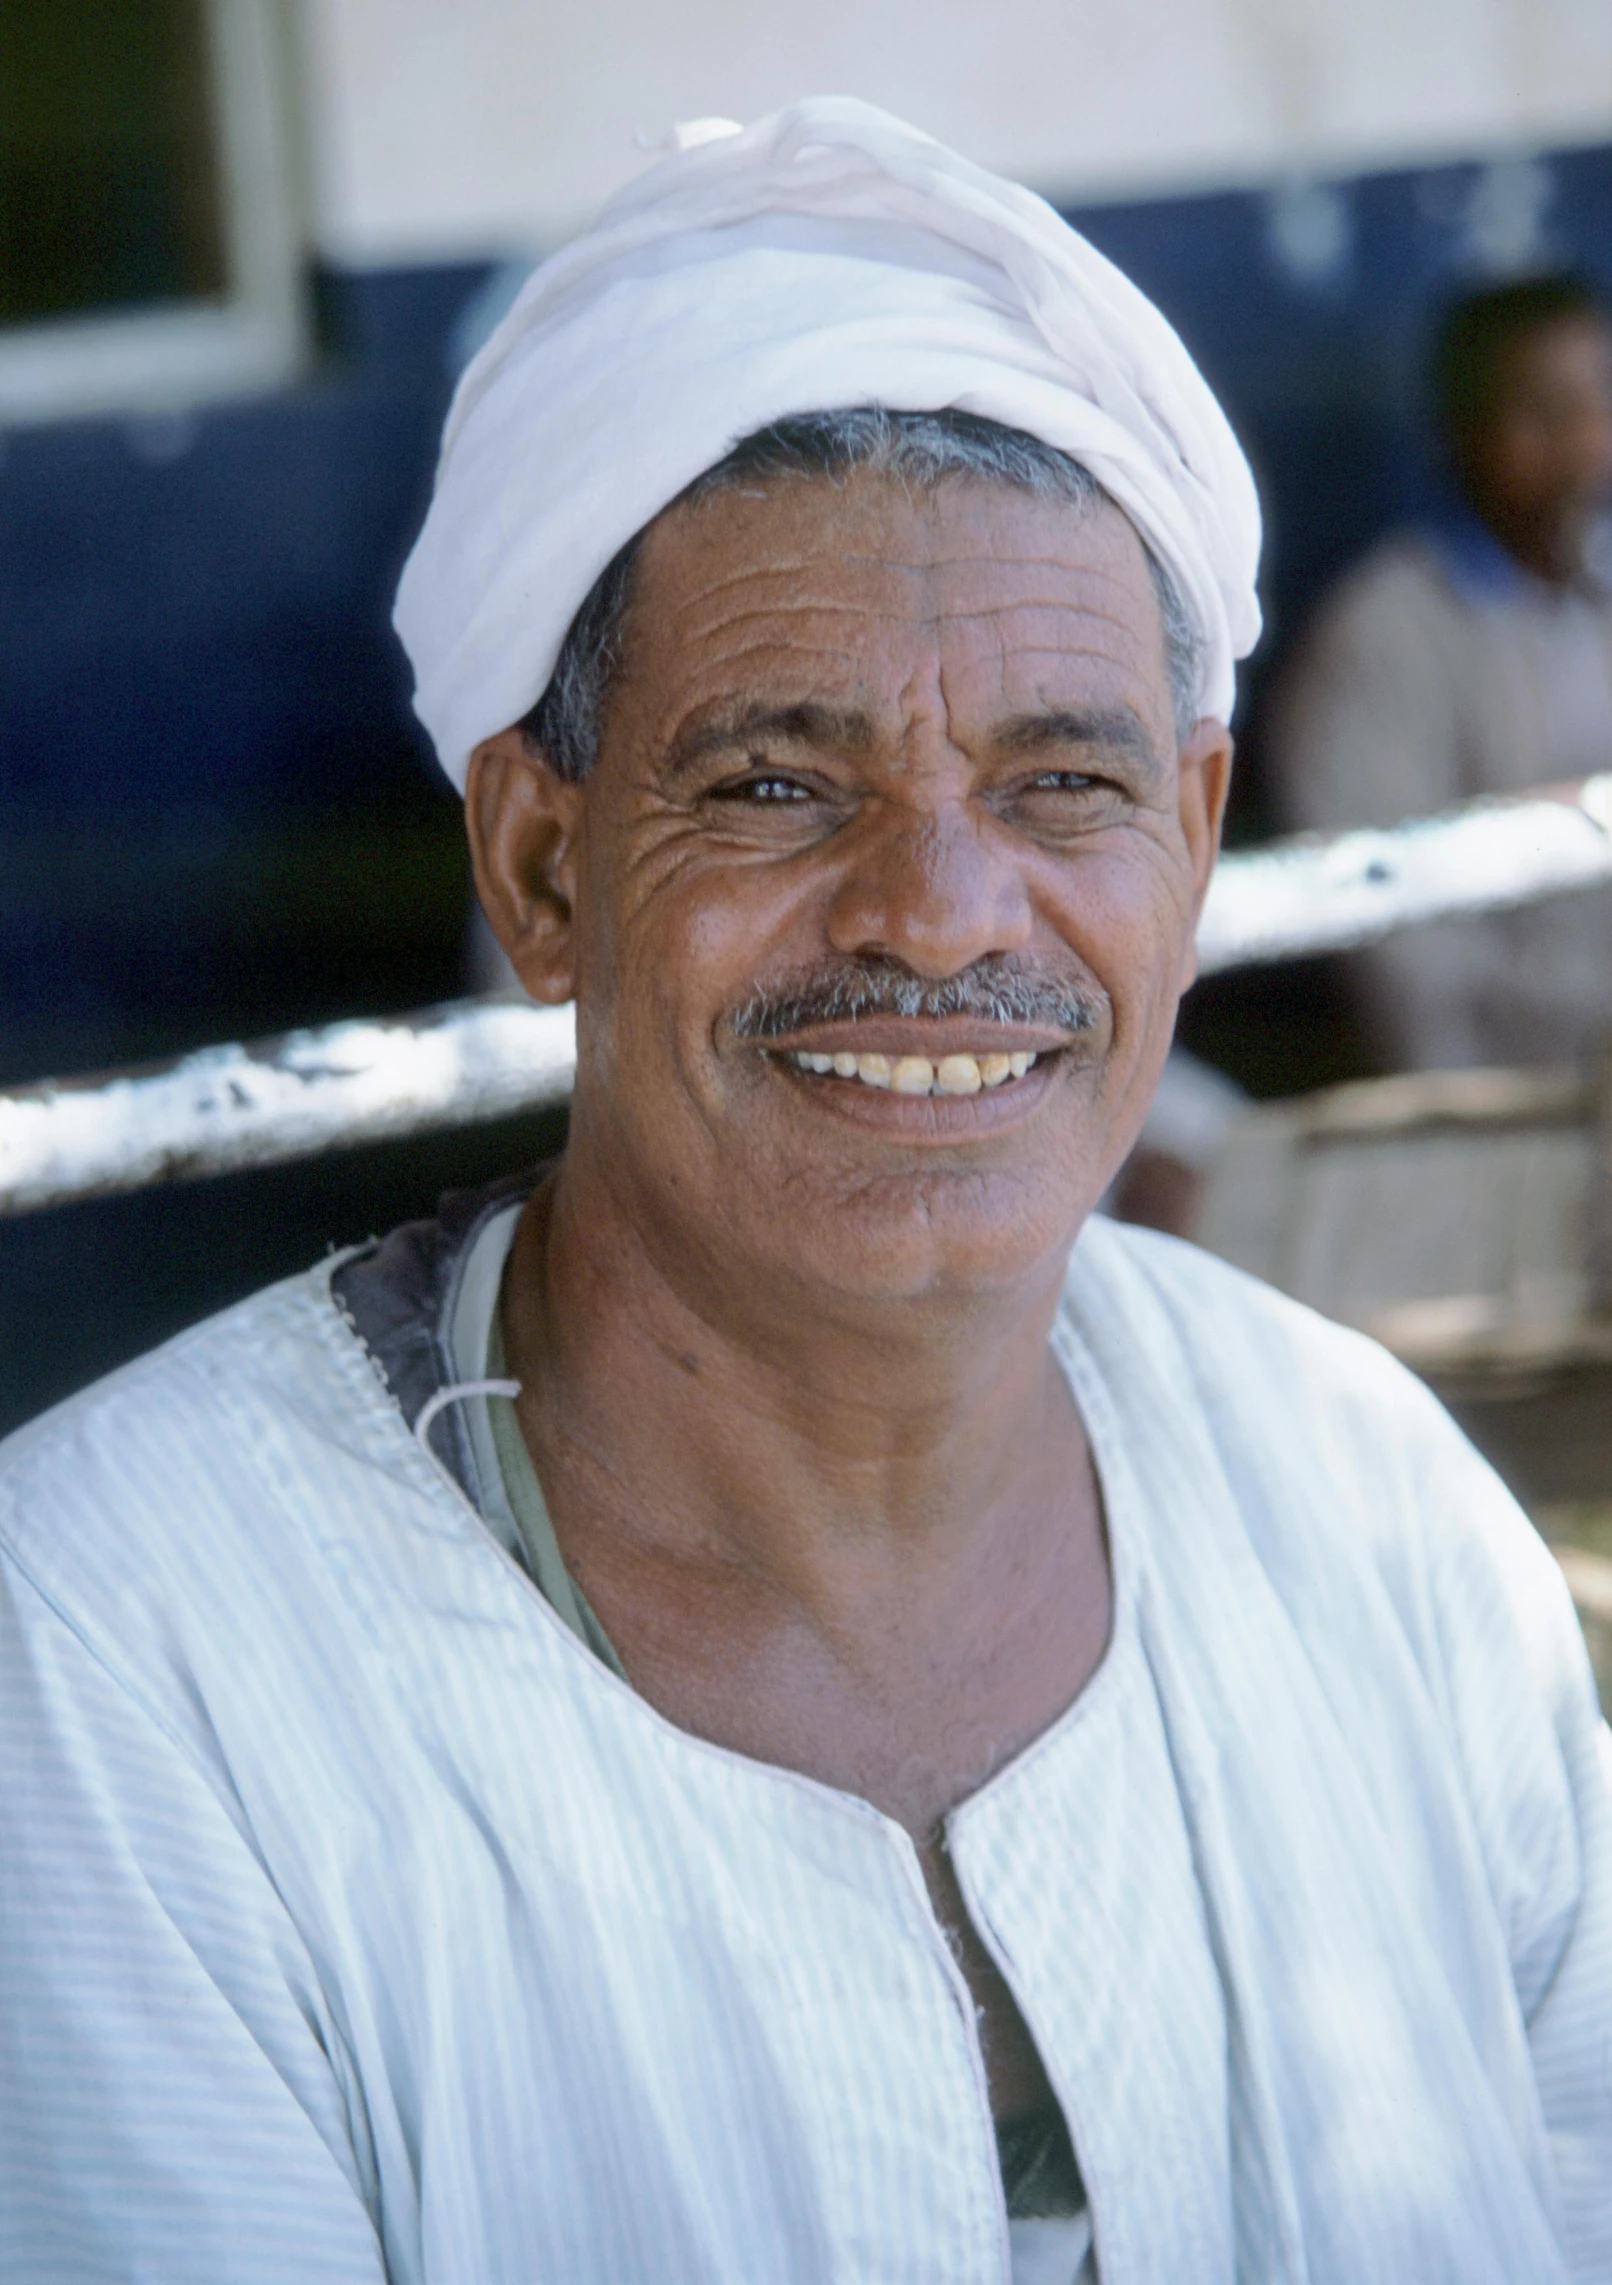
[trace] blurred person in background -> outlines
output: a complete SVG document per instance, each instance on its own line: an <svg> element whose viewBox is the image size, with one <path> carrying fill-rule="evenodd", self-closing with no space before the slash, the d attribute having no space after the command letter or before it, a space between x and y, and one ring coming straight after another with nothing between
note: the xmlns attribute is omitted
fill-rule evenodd
<svg viewBox="0 0 1612 2285"><path fill-rule="evenodd" d="M1612 478L1612 323L1593 289L1577 276L1555 275L1500 284L1457 300L1442 320L1432 363L1433 402L1455 501L1440 519L1388 538L1349 574L1320 611L1275 694L1267 746L1278 800L1294 828L1385 826L1471 800L1612 769L1612 572L1605 515ZM1375 1052L1393 1069L1569 1062L1591 1053L1612 1022L1612 892L1600 888L1510 912L1427 924L1353 958Z"/></svg>

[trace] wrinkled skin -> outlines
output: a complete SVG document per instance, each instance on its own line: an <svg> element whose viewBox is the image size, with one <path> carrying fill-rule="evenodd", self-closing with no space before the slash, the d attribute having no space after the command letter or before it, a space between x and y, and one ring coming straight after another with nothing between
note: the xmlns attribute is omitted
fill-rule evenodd
<svg viewBox="0 0 1612 2285"><path fill-rule="evenodd" d="M477 750L466 804L479 888L494 928L529 992L579 1002L579 1067L567 1158L522 1219L503 1299L506 1345L562 1550L641 1692L672 1720L722 1745L861 1794L912 1833L939 1913L985 2013L985 2056L998 2113L1023 2111L1046 2091L1035 2048L965 1912L945 1851L944 1816L1067 1707L1103 1657L1111 1596L1100 1497L1080 1421L1046 1342L1073 1237L1131 1146L1167 1048L1216 845L1231 753L1224 727L1204 722L1177 755L1157 604L1128 521L958 479L923 497L863 473L842 484L794 479L668 511L647 534L595 770L581 788L561 784L514 730ZM1096 1018L1087 1029L882 1015L766 1042L735 1035L732 1017L755 990L863 955L939 980L995 955L1084 988ZM1022 1081L966 1097L904 1096L794 1069L790 1048L900 1055L1034 1048L1041 1058Z"/></svg>
<svg viewBox="0 0 1612 2285"><path fill-rule="evenodd" d="M1460 481L1477 513L1519 562L1549 584L1569 584L1582 573L1586 538L1594 517L1607 506L1612 480L1612 327L1589 315L1562 318L1537 327L1509 343L1501 359L1488 414L1455 444Z"/></svg>

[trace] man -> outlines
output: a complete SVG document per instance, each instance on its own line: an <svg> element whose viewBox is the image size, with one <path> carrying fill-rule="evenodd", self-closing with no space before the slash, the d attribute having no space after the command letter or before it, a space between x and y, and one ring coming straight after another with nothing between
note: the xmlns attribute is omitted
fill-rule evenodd
<svg viewBox="0 0 1612 2285"><path fill-rule="evenodd" d="M1226 787L1231 663L1253 632L1254 496L1230 432L1163 321L1043 206L860 104L814 103L669 158L536 280L465 380L399 610L426 720L465 800L481 898L525 988L578 1006L577 1092L561 1164L263 1295L21 1433L0 1465L7 1584L0 2249L7 2278L891 2285L1586 2280L1612 2270L1612 1845L1601 1733L1570 1606L1547 1553L1429 1396L1378 1351L1167 1239L1085 1219L1138 1133L1185 982Z"/></svg>
<svg viewBox="0 0 1612 2285"><path fill-rule="evenodd" d="M1612 566L1597 558L1612 471L1612 327L1590 287L1565 275L1494 286L1457 302L1444 321L1433 366L1435 409L1458 505L1441 523L1386 540L1342 583L1299 650L1273 708L1271 748L1277 792L1295 826L1385 825L1471 799L1612 769ZM1429 924L1356 958L1363 1008L1383 1059L1400 1069L1568 1061L1594 1053L1612 1026L1612 894L1595 889L1510 913Z"/></svg>

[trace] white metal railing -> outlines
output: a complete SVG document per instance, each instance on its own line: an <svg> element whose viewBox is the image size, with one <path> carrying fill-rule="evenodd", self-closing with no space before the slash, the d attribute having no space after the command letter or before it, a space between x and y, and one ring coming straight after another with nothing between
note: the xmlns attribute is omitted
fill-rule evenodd
<svg viewBox="0 0 1612 2285"><path fill-rule="evenodd" d="M569 1098L575 1063L575 1012L510 1000L464 1001L389 1020L353 1020L253 1045L222 1044L151 1069L44 1082L0 1093L0 1215L22 1213L77 1199L258 1166L557 1105ZM1224 858L1214 876L1198 935L1203 973L1358 946L1433 917L1504 907L1612 879L1612 773L1517 800L1489 801L1389 830L1296 839Z"/></svg>
<svg viewBox="0 0 1612 2285"><path fill-rule="evenodd" d="M1526 904L1546 896L1612 879L1612 776L1611 772L1516 799L1491 799L1389 829L1354 829L1329 838L1306 836L1223 858L1214 877L1198 933L1203 972L1359 946L1430 918Z"/></svg>
<svg viewBox="0 0 1612 2285"><path fill-rule="evenodd" d="M314 1156L334 1148L376 1142L561 1104L570 1094L575 1062L575 1011L510 1000L464 1001L389 1020L352 1020L259 1043L210 1047L154 1068L37 1085L0 1093L0 1214L26 1212L66 1201Z"/></svg>

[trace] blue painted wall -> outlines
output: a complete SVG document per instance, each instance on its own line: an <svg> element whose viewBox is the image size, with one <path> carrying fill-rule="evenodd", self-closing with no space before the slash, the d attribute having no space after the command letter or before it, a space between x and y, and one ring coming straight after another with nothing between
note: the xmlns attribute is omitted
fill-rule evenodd
<svg viewBox="0 0 1612 2285"><path fill-rule="evenodd" d="M6 801L143 817L185 802L257 810L294 804L385 769L396 746L405 681L387 631L387 589L422 501L447 385L442 345L448 325L483 273L480 266L320 280L321 355L312 379L282 396L209 408L191 416L13 431L0 464L0 736L4 737Z"/></svg>
<svg viewBox="0 0 1612 2285"><path fill-rule="evenodd" d="M454 988L462 883L454 877L452 805L437 787L408 709L406 669L388 628L390 591L424 502L449 381L443 346L454 318L486 275L480 265L316 281L321 353L310 379L287 394L157 421L84 423L14 432L0 440L0 1077L155 1053L214 1034L222 1021L263 1029L332 1011L354 989L385 1005ZM320 915L313 934L341 952L340 974L314 974L298 933L334 851L370 941ZM366 840L415 869L439 842L432 912L421 914L418 879L402 884L393 910L362 870Z"/></svg>

